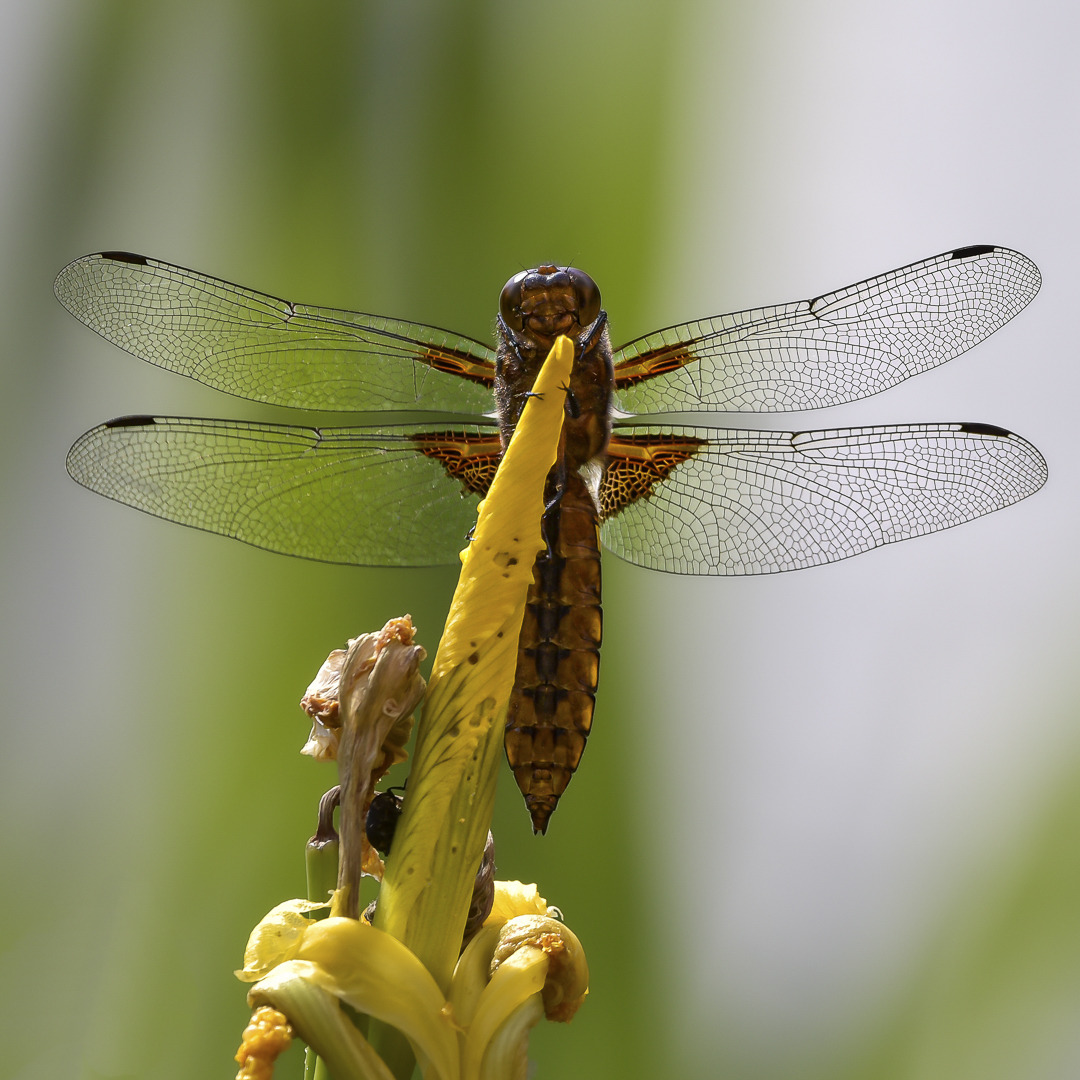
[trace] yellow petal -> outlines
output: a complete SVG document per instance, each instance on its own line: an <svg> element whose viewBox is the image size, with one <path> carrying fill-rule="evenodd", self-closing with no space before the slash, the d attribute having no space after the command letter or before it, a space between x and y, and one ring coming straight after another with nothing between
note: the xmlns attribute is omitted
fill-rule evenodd
<svg viewBox="0 0 1080 1080"><path fill-rule="evenodd" d="M525 884L519 881L495 881L495 894L492 909L485 921L485 925L503 923L510 919L520 915L548 915L549 909L547 902L539 893L536 884Z"/></svg>
<svg viewBox="0 0 1080 1080"><path fill-rule="evenodd" d="M528 1044L531 1030L544 1015L542 1003L537 995L533 995L516 1008L497 1029L486 1047L480 1066L479 1080L526 1080L529 1075Z"/></svg>
<svg viewBox="0 0 1080 1080"><path fill-rule="evenodd" d="M574 346L565 338L558 339L543 367L486 499L465 560L447 625L437 654L419 729L408 795L379 898L376 923L409 945L448 991L476 872L489 826L505 718L517 662L517 644L535 556L542 546L540 531L546 477L556 459Z"/></svg>
<svg viewBox="0 0 1080 1080"><path fill-rule="evenodd" d="M548 955L540 948L526 946L520 948L500 966L481 995L475 1013L466 1033L462 1062L463 1075L468 1080L479 1076L484 1056L502 1026L511 1020L512 1016L533 998L537 999L529 1013L535 1017L540 1011L541 997L549 965ZM527 1041L531 1024L518 1036Z"/></svg>
<svg viewBox="0 0 1080 1080"><path fill-rule="evenodd" d="M369 1015L400 1030L408 1038L421 1062L430 1061L439 1077L456 1078L458 1070L457 1029L450 1017L444 996L425 967L407 947L387 933L356 920L332 917L309 926L303 938L295 959L308 962L319 969L325 977L322 985L359 1012Z"/></svg>
<svg viewBox="0 0 1080 1080"><path fill-rule="evenodd" d="M455 972L451 999L457 1021L467 1027L462 1062L464 1080L499 1075L497 1069L510 1069L513 1076L525 1058L529 1032L541 1014L552 1020L569 1021L588 991L588 970L581 944L573 933L561 922L538 915L518 916L501 925L487 924L464 952ZM490 978L483 987L483 963L489 961Z"/></svg>
<svg viewBox="0 0 1080 1080"><path fill-rule="evenodd" d="M306 961L291 960L280 965L249 991L248 1001L251 1006L270 1005L284 1013L295 1031L324 1061L335 1080L395 1080L393 1074L341 1008L340 997L333 992L333 981L316 965Z"/></svg>
<svg viewBox="0 0 1080 1080"><path fill-rule="evenodd" d="M450 1002L455 1021L463 1028L467 1028L472 1024L479 1000L491 977L491 960L502 929L502 922L485 924L469 943L461 955L455 968L451 987Z"/></svg>
<svg viewBox="0 0 1080 1080"><path fill-rule="evenodd" d="M253 982L263 977L276 965L295 956L305 931L316 922L306 916L306 912L329 907L329 902L294 899L278 905L263 918L250 934L244 956L244 968L233 973L243 982Z"/></svg>
<svg viewBox="0 0 1080 1080"><path fill-rule="evenodd" d="M564 923L543 916L525 915L510 920L504 926L492 960L492 984L494 984L503 966L515 960L521 951L535 948L541 950L548 958L549 966L542 994L546 1017L551 1020L569 1021L588 993L588 968L581 942Z"/></svg>

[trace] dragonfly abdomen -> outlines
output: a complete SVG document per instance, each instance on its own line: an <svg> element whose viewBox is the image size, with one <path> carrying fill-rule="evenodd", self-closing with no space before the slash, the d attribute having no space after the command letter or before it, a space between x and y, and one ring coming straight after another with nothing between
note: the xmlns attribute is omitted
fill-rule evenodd
<svg viewBox="0 0 1080 1080"><path fill-rule="evenodd" d="M507 756L537 832L545 833L549 818L580 761L591 725L597 688L602 627L600 559L596 507L582 477L571 472L561 498L545 513L545 533L549 548L537 558L520 636L517 672L506 724L505 745Z"/></svg>

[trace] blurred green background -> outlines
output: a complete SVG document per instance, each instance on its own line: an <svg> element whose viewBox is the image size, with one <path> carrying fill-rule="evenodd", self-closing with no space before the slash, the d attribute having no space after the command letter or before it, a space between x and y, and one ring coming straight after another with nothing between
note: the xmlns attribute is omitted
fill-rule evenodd
<svg viewBox="0 0 1080 1080"><path fill-rule="evenodd" d="M539 1077L1060 1078L1080 1075L1080 719L1076 706L1078 457L1074 441L1078 82L1071 51L1079 19L1068 3L767 3L641 2L156 3L48 0L0 5L0 284L4 295L3 558L5 737L1 791L4 881L0 1075L19 1079L226 1076L247 1012L235 969L249 929L272 904L303 891L303 847L329 774L296 754L308 730L295 704L330 648L407 611L433 653L454 582L453 571L378 571L303 564L150 519L82 492L62 471L67 445L94 422L131 411L254 418L268 413L138 363L84 330L51 298L51 278L69 259L93 250L128 248L304 302L385 313L488 338L501 283L539 261L575 262L600 281L617 342L670 322L818 293L956 245L989 242L1024 249L1047 280L1033 308L974 354L875 400L765 427L979 419L1029 436L1050 460L1052 483L1029 503L956 531L804 574L728 582L672 579L605 561L606 640L596 725L585 761L543 840L535 837L508 775L495 817L500 876L538 882L588 947L593 992L572 1026L538 1030L532 1053Z"/></svg>

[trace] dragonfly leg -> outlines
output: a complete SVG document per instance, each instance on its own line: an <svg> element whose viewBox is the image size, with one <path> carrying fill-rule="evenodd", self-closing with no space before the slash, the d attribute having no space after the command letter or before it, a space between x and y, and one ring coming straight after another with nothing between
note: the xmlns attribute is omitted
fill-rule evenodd
<svg viewBox="0 0 1080 1080"><path fill-rule="evenodd" d="M600 313L586 334L582 336L579 342L580 355L588 350L607 325L608 319L606 311L601 309Z"/></svg>
<svg viewBox="0 0 1080 1080"><path fill-rule="evenodd" d="M556 554L554 544L558 528L558 510L566 489L568 472L565 456L561 456L549 475L548 488L552 493L545 506L541 522L541 535L545 545L548 560L554 560Z"/></svg>

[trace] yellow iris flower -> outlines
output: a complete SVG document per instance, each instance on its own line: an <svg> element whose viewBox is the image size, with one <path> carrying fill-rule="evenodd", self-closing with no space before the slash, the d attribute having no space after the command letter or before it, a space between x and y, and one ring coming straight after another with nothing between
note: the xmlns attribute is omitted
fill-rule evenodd
<svg viewBox="0 0 1080 1080"><path fill-rule="evenodd" d="M550 911L535 886L498 882L492 914L459 957L462 932L491 817L505 718L517 664L517 643L535 556L543 546L540 533L546 479L557 454L574 346L560 337L546 360L481 510L436 658L421 719L408 792L381 887L374 926L353 918L311 919L308 912L328 905L296 900L275 908L252 933L240 978L253 983L248 1003L269 1012L257 1014L239 1054L242 1077L266 1077L266 1062L291 1028L321 1056L334 1080L393 1080L394 1072L342 1007L369 1019L370 1031L386 1024L407 1038L425 1080L499 1080L525 1077L528 1032L541 1016L568 1021L587 993L588 969L580 942Z"/></svg>

